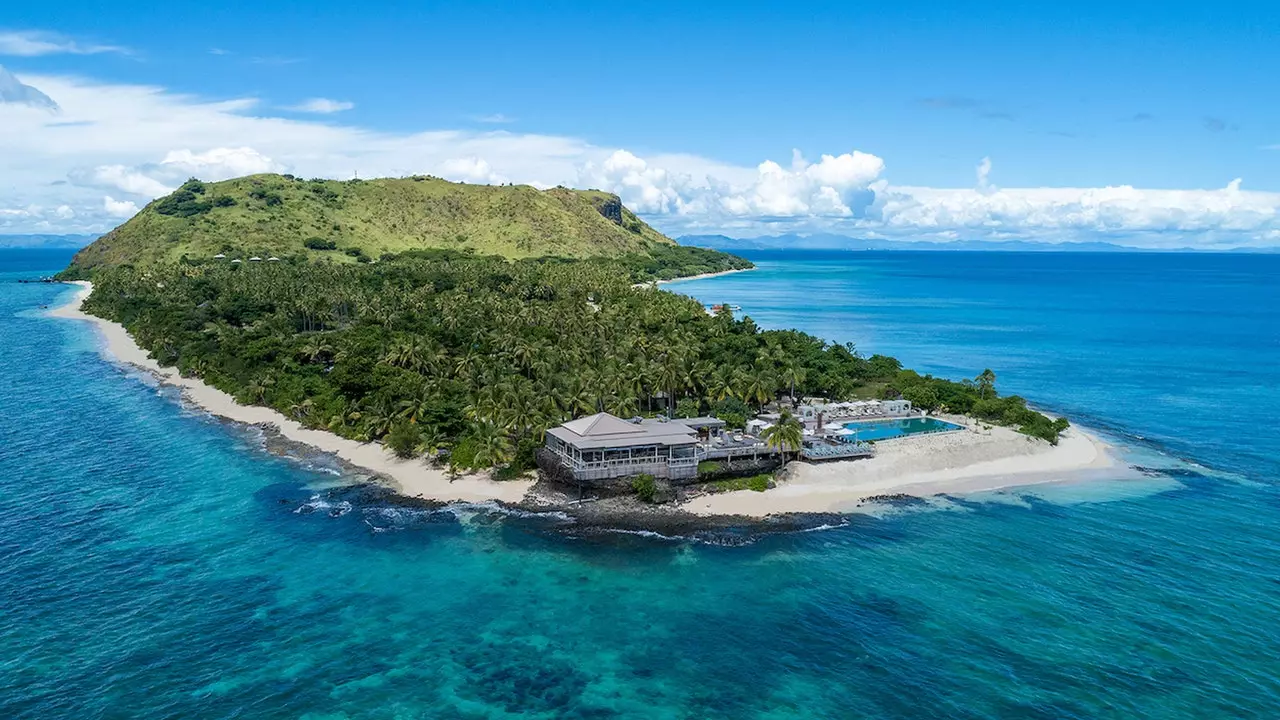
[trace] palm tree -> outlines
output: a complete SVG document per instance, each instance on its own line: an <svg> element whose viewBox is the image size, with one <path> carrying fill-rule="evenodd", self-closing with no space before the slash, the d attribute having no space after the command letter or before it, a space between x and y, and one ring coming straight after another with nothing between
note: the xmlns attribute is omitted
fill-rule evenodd
<svg viewBox="0 0 1280 720"><path fill-rule="evenodd" d="M783 410L777 423L767 428L761 434L769 447L777 448L782 454L784 469L787 462L787 453L798 451L803 444L803 424L788 410Z"/></svg>
<svg viewBox="0 0 1280 720"><path fill-rule="evenodd" d="M267 393L274 384L274 380L269 374L263 374L255 378L248 387L248 391L251 398L258 403L263 403Z"/></svg>
<svg viewBox="0 0 1280 720"><path fill-rule="evenodd" d="M794 403L796 400L795 388L797 384L805 381L807 374L804 368L799 362L792 358L787 358L784 362L780 372L780 376L783 381L789 383L790 389L789 395Z"/></svg>
<svg viewBox="0 0 1280 720"><path fill-rule="evenodd" d="M475 456L475 465L480 466L487 466L494 467L509 463L512 457L512 450L510 442L504 433L500 432L498 428L488 424L482 424L476 436L478 447Z"/></svg>
<svg viewBox="0 0 1280 720"><path fill-rule="evenodd" d="M975 379L978 386L980 397L986 400L988 392L994 392L994 386L996 379L996 375L990 368L986 369Z"/></svg>
<svg viewBox="0 0 1280 720"><path fill-rule="evenodd" d="M305 343L298 351L298 356L308 363L317 363L322 361L334 352L334 348L319 337L313 337Z"/></svg>

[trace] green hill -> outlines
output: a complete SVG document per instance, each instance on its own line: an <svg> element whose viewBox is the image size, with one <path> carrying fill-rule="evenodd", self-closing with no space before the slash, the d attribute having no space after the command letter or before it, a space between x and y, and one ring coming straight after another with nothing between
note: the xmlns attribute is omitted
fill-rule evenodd
<svg viewBox="0 0 1280 720"><path fill-rule="evenodd" d="M493 186L456 183L433 177L340 181L265 174L212 183L191 180L176 191L149 204L140 213L77 254L69 270L82 272L123 264L144 265L183 259L205 260L222 253L229 258L259 256L328 258L340 262L368 261L387 253L433 248L464 250L513 258L548 256L578 257L619 256L674 245L673 241L642 222L615 195L598 191L581 191L558 187L543 191L524 185Z"/></svg>

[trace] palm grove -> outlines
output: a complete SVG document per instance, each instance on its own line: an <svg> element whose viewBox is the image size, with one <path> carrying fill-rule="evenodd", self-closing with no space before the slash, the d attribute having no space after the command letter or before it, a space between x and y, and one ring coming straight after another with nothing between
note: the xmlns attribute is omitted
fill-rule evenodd
<svg viewBox="0 0 1280 720"><path fill-rule="evenodd" d="M920 407L972 414L1054 442L1066 425L1027 409L1021 397L998 397L989 371L973 382L958 383L914 373L887 356L862 357L849 345L831 344L797 331L761 331L750 319L708 314L697 301L673 293L633 287L649 270L610 260L521 260L429 250L409 253L371 264L285 263L185 263L140 269L124 266L97 272L87 311L122 323L156 359L232 394L241 402L270 406L304 424L360 440L382 440L400 456L431 455L459 469L500 468L500 477L532 468L534 452L547 428L579 415L607 411L622 417L665 412L686 416L711 411L735 427L780 395L839 398L904 396Z"/></svg>

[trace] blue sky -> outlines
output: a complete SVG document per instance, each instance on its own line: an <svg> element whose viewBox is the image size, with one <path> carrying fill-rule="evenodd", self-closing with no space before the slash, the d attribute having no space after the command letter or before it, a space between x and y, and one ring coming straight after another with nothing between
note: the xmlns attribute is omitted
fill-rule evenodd
<svg viewBox="0 0 1280 720"><path fill-rule="evenodd" d="M486 3L353 4L319 0L307 3L152 4L105 12L95 3L30 4L6 11L0 32L62 48L45 52L0 40L0 64L67 107L49 88L71 80L103 87L158 88L175 102L251 102L233 113L409 139L422 132L449 132L467 153L449 158L447 136L414 167L368 167L375 173L437 172L471 163L458 179L608 185L670 230L723 231L739 234L794 230L972 235L998 225L1001 234L1080 235L1080 221L1018 223L1028 204L1090 205L1075 195L1008 195L1018 189L1218 190L1241 178L1247 218L1204 219L1224 198L1191 196L1193 223L1173 206L1181 199L1155 195L1126 199L1127 206L1152 202L1160 211L1136 223L1115 221L1109 209L1082 225L1112 232L1186 234L1202 244L1274 244L1280 242L1273 193L1280 192L1280 101L1274 91L1280 60L1280 4L967 3ZM839 201L819 198L822 181L787 175L780 182L805 185L777 198L755 171L767 159L793 174L795 149L811 163L857 151L883 162L830 183ZM95 159L145 172L173 151L202 155L228 145L194 130L171 146ZM290 169L337 175L339 165L258 140L247 128L243 147ZM55 203L0 176L0 207ZM893 194L876 183L887 183L933 209L885 218ZM530 149L525 163L510 161L512 138L558 139L572 146ZM984 191L982 210L947 205L968 199L908 189L976 189ZM538 177L538 153L578 165ZM314 98L328 100L329 114L290 110ZM142 203L148 195L116 188L112 201ZM604 171L608 153L620 150L644 164L623 161ZM325 152L367 158L332 138ZM93 168L68 169L82 189Z"/></svg>

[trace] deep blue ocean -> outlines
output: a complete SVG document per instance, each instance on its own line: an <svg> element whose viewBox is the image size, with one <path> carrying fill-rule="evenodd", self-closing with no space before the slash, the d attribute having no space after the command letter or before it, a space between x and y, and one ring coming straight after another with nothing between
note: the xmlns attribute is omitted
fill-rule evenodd
<svg viewBox="0 0 1280 720"><path fill-rule="evenodd" d="M90 327L40 315L72 294L67 286L15 282L61 269L70 253L0 250L0 718L860 718L1272 718L1280 716L1280 301L1280 256L878 253L758 255L759 270L670 287L709 301L729 301L767 327L794 326L951 377L970 377L991 366L1003 387L1106 433L1138 465L1164 469L1149 478L958 499L938 509L852 519L847 526L729 546L623 535L578 539L482 508L448 513L412 510L332 489L336 475L323 458L280 459L265 452L259 435L183 407L170 391L101 359Z"/></svg>

